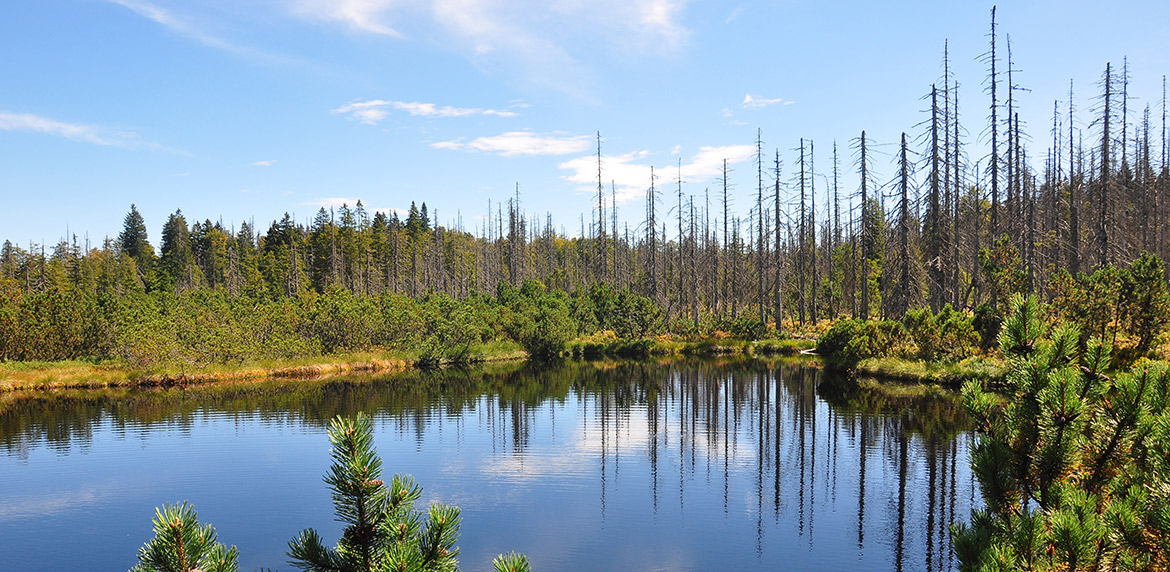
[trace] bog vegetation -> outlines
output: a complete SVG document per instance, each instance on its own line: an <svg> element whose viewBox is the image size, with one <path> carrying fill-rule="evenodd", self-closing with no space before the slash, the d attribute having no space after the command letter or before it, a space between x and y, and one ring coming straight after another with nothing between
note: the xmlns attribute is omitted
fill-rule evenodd
<svg viewBox="0 0 1170 572"><path fill-rule="evenodd" d="M983 508L973 512L970 525L955 529L955 547L963 570L1170 570L1170 402L1170 372L1165 363L1143 362L1128 371L1108 373L1113 367L1114 348L1109 337L1100 336L1091 323L1045 322L1037 298L1015 296L999 337L999 347L1011 364L1007 398L984 392L977 382L963 388L964 403L981 433L970 460L983 498Z"/></svg>
<svg viewBox="0 0 1170 572"><path fill-rule="evenodd" d="M835 140L818 164L813 140L790 140L785 171L780 148L766 152L760 131L750 182L733 181L727 165L714 189L686 189L680 177L668 186L648 171L643 220L633 228L619 220L615 194L606 190L599 134L597 200L573 236L547 217L525 212L519 195L489 206L484 225L469 232L459 219L442 224L437 214L412 205L407 216L366 211L361 203L319 213L305 224L287 214L262 230L247 222L233 229L211 220L189 221L177 210L164 221L158 250L149 242L145 219L132 205L119 235L95 245L71 235L53 245L4 243L0 251L0 360L121 359L133 364L167 362L202 364L378 348L408 349L426 357L460 356L484 341L513 339L535 354L555 354L569 338L612 331L619 339L669 332L680 336L781 337L795 326L807 334L823 321L850 316L837 333L860 342L835 340L847 361L884 351L955 360L980 347L992 349L1007 298L1027 292L1056 303L1064 317L1087 318L1084 335L1122 335L1117 356L1128 359L1152 349L1166 313L1143 304L1158 268L1170 253L1170 164L1167 141L1165 78L1159 114L1133 106L1128 62L1104 62L1097 83L1078 89L1095 103L1077 111L1075 84L1052 98L1052 125L1026 132L1018 111L1041 97L1029 91L992 8L984 91L960 88L944 44L940 77L922 82L929 109L914 133L892 143L891 177L879 175L874 142L862 131L848 143L852 164L843 164ZM839 176L845 168L858 172L858 188L841 188ZM960 116L960 100L970 109L990 109L987 117ZM875 316L901 324L860 325Z"/></svg>

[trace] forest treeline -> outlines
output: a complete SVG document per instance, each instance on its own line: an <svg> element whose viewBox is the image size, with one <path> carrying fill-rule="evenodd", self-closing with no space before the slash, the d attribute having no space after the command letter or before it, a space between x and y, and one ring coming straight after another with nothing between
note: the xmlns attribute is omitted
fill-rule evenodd
<svg viewBox="0 0 1170 572"><path fill-rule="evenodd" d="M361 203L318 211L310 223L299 223L288 214L261 230L246 222L233 229L211 220L189 221L178 210L164 221L158 250L149 242L146 223L133 205L118 236L94 246L71 235L52 245L4 243L0 253L0 359L53 359L82 356L171 356L173 343L218 362L245 354L299 354L422 342L460 345L435 333L461 311L476 313L476 328L455 327L461 336L482 326L505 338L508 326L492 313L509 306L507 291L523 289L575 318L564 328L579 334L613 325L581 308L618 303L640 308L638 333L710 334L730 326L755 336L842 317L900 319L910 310L926 308L997 316L1012 292L1035 293L1045 301L1066 294L1072 284L1085 288L1094 271L1124 268L1146 251L1165 261L1170 252L1170 166L1167 149L1165 76L1159 122L1149 107L1133 109L1128 62L1104 64L1089 111L1076 110L1073 81L1066 100L1052 102L1052 125L1027 132L1020 119L1022 83L1008 43L1003 49L993 9L983 93L961 92L944 46L940 79L925 92L930 109L912 137L904 132L893 154L894 177L878 179L874 143L863 131L847 144L854 158L844 165L835 141L827 168L815 161L815 142L800 138L783 163L780 151L766 152L759 134L751 192L734 191L726 161L715 187L689 193L681 179L665 187L649 172L642 223L620 225L613 185L606 189L599 134L596 204L573 236L546 216L525 213L519 195L489 206L483 227L471 233L457 220L444 225L423 206L404 214L367 211ZM174 340L135 340L130 324L141 330L154 322ZM965 105L989 110L988 116L960 121L960 94ZM844 189L839 182L845 168L858 172L858 188ZM734 213L748 198L748 214Z"/></svg>

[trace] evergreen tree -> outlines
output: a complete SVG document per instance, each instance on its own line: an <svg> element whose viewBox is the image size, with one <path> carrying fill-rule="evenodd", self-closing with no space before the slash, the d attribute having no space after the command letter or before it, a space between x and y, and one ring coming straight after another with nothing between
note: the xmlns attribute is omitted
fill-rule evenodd
<svg viewBox="0 0 1170 572"><path fill-rule="evenodd" d="M236 547L227 548L216 541L216 533L212 525L199 525L195 509L185 502L177 505L166 505L157 510L153 522L154 537L138 550L138 563L130 572L236 572L238 568L238 553Z"/></svg>
<svg viewBox="0 0 1170 572"><path fill-rule="evenodd" d="M335 549L325 547L319 534L314 529L307 529L289 543L290 564L302 570L317 572L371 572L375 570L412 571L456 571L458 550L455 545L461 520L459 508L440 504L431 505L425 515L413 507L421 495L421 489L410 476L395 475L388 486L381 478L382 463L373 446L373 431L370 417L360 413L354 418L336 417L328 428L333 463L324 480L331 488L337 519L347 525ZM511 554L495 559L496 570L527 570L527 562L524 557Z"/></svg>
<svg viewBox="0 0 1170 572"><path fill-rule="evenodd" d="M335 417L328 428L333 463L324 480L331 488L337 519L347 525L336 548L325 547L319 534L313 529L306 529L289 543L289 563L302 570L320 572L457 572L458 549L455 545L461 520L459 508L447 505L431 505L425 514L415 509L414 504L421 496L421 489L410 476L395 475L388 486L381 478L382 461L374 449L372 422L363 412L353 418ZM216 532L211 525L200 525L194 509L186 502L157 509L154 524L155 536L138 551L139 563L130 572L237 572L239 551L216 542ZM511 552L497 556L492 565L496 572L531 572L527 556Z"/></svg>
<svg viewBox="0 0 1170 572"><path fill-rule="evenodd" d="M1170 372L1165 365L1146 364L1133 371L1106 375L1111 365L1112 346L1107 339L1091 338L1083 352L1078 350L1079 326L1062 323L1046 327L1037 297L1014 296L999 338L1000 349L1011 365L1006 381L1012 398L1006 401L971 382L963 387L963 400L981 435L972 452L972 470L980 484L984 508L973 511L970 525L958 525L953 532L961 570L1166 570L1170 565L1170 414L1167 410Z"/></svg>
<svg viewBox="0 0 1170 572"><path fill-rule="evenodd" d="M180 209L169 216L163 228L160 259L159 264L161 274L160 279L160 285L165 289L173 289L177 291L192 289L199 285L198 270L196 266L189 229Z"/></svg>
<svg viewBox="0 0 1170 572"><path fill-rule="evenodd" d="M134 260L138 267L139 279L145 282L153 265L154 257L154 251L148 240L148 234L144 220L134 204L132 204L131 209L124 219L124 227L118 238L118 244L121 252Z"/></svg>

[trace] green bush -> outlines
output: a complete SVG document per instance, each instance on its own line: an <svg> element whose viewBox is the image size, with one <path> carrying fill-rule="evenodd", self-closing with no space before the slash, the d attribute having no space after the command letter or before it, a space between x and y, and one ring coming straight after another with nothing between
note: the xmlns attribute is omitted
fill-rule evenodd
<svg viewBox="0 0 1170 572"><path fill-rule="evenodd" d="M1064 271L1053 277L1049 287L1054 291L1053 306L1058 316L1064 320L1082 325L1082 332L1079 342L1082 348L1092 336L1116 341L1115 360L1122 364L1132 363L1141 357L1147 356L1170 325L1170 298L1164 278L1162 260L1145 251L1126 268L1104 267L1089 275L1082 274L1075 277Z"/></svg>
<svg viewBox="0 0 1170 572"><path fill-rule="evenodd" d="M766 331L766 326L754 315L745 311L733 316L721 316L716 319L715 326L717 330L726 332L736 339L752 341L762 338Z"/></svg>
<svg viewBox="0 0 1170 572"><path fill-rule="evenodd" d="M959 361L975 354L980 339L974 328L972 317L956 311L947 303L936 316L929 308L908 311L903 317L902 324L917 348L916 358L929 361Z"/></svg>
<svg viewBox="0 0 1170 572"><path fill-rule="evenodd" d="M527 281L518 292L511 288L502 288L500 292L501 303L506 304L511 313L505 317L505 328L509 336L518 343L533 357L544 358L559 356L567 344L573 337L576 329L571 318L567 295L562 291L549 291L539 281Z"/></svg>
<svg viewBox="0 0 1170 572"><path fill-rule="evenodd" d="M907 334L901 323L892 321L862 321L846 318L837 321L817 342L817 352L830 366L850 368L862 360L874 357L888 357L898 354Z"/></svg>
<svg viewBox="0 0 1170 572"><path fill-rule="evenodd" d="M228 548L217 542L215 529L210 525L199 525L195 509L185 502L177 505L165 505L157 510L152 526L155 536L138 550L138 564L129 572L234 572L238 570L238 552L235 546Z"/></svg>
<svg viewBox="0 0 1170 572"><path fill-rule="evenodd" d="M632 293L628 288L616 289L606 284L600 283L593 285L590 289L587 302L582 302L583 306L592 308L593 314L591 322L588 316L584 316L581 323L583 328L587 324L594 324L597 330L613 330L620 338L633 339L644 337L658 332L661 328L661 310L650 298Z"/></svg>

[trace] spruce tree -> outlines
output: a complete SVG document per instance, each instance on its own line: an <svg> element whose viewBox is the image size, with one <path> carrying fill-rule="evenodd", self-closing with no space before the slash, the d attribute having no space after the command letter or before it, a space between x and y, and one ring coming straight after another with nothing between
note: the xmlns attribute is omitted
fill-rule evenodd
<svg viewBox="0 0 1170 572"><path fill-rule="evenodd" d="M143 218L133 203L130 212L124 217L124 227L118 238L118 244L122 253L138 260L141 266L144 257L153 257L153 249L149 243L147 229Z"/></svg>
<svg viewBox="0 0 1170 572"><path fill-rule="evenodd" d="M138 279L145 284L147 280L154 261L154 251L148 240L148 234L144 220L134 204L132 204L130 212L125 216L123 230L118 237L118 245L121 253L132 258L137 266Z"/></svg>

